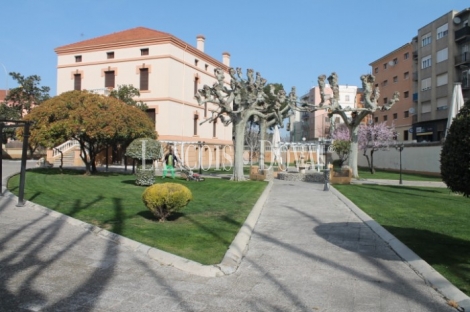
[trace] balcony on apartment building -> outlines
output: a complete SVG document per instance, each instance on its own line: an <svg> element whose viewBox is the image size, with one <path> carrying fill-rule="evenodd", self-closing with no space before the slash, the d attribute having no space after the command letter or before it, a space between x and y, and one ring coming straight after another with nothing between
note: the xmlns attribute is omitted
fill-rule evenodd
<svg viewBox="0 0 470 312"><path fill-rule="evenodd" d="M455 57L455 66L466 65L470 65L470 52L465 52Z"/></svg>
<svg viewBox="0 0 470 312"><path fill-rule="evenodd" d="M414 81L418 81L418 73L417 72L413 72L412 75L412 80Z"/></svg>
<svg viewBox="0 0 470 312"><path fill-rule="evenodd" d="M463 40L467 37L470 36L470 26L467 25L455 31L455 41L457 42L461 40Z"/></svg>

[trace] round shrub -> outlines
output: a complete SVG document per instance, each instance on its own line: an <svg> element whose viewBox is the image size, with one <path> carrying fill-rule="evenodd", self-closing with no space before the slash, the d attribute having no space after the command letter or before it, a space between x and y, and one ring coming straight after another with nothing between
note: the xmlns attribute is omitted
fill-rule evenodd
<svg viewBox="0 0 470 312"><path fill-rule="evenodd" d="M165 221L168 216L172 213L180 210L188 204L192 198L192 192L186 187L177 183L164 183L153 185L147 188L142 195L142 199L147 208L152 212L159 221Z"/></svg>

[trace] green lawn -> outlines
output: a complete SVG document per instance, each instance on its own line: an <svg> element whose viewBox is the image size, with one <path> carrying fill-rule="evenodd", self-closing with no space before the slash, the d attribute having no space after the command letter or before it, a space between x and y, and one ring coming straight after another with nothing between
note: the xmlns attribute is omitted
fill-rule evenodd
<svg viewBox="0 0 470 312"><path fill-rule="evenodd" d="M358 168L359 177L362 179L382 179L395 180L399 180L400 176L399 172L395 172L380 170L376 170L375 174L371 174L368 168ZM440 182L443 180L439 177L434 176L419 174L412 174L402 173L402 180L404 181L408 180L409 181L433 181Z"/></svg>
<svg viewBox="0 0 470 312"><path fill-rule="evenodd" d="M188 206L166 222L157 222L141 201L141 196L145 188L134 185L135 179L133 175L118 173L101 173L94 176L84 176L82 171L66 170L61 175L57 169L36 169L27 172L26 179L25 199L31 201L137 241L204 264L214 264L219 263L251 210L266 186L266 182L249 181L243 182L232 182L224 179L208 178L201 182L187 181L180 179L157 179L156 183L175 182L185 185L192 191L193 199ZM9 190L18 196L19 174L9 179L8 186Z"/></svg>
<svg viewBox="0 0 470 312"><path fill-rule="evenodd" d="M450 193L448 189L442 188L366 185L335 185L333 186L346 196L365 212L416 253L457 287L465 293L470 295L470 199L456 194Z"/></svg>

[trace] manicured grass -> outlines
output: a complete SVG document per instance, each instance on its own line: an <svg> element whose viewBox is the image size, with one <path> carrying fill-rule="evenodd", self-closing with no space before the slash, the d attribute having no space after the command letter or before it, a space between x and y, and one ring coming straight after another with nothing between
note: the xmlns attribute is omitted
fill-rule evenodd
<svg viewBox="0 0 470 312"><path fill-rule="evenodd" d="M382 170L378 170L373 174L371 174L368 168L358 168L359 177L362 179L382 179L395 180L399 180L400 176L399 172L386 171ZM415 181L433 181L440 182L443 180L439 177L434 176L419 174L414 174L402 173L402 180Z"/></svg>
<svg viewBox="0 0 470 312"><path fill-rule="evenodd" d="M26 177L25 199L140 242L204 264L215 264L220 262L235 236L264 189L268 183L255 181L236 182L215 178L208 178L201 182L157 178L156 183L171 182L181 183L192 191L193 199L185 208L165 222L158 222L142 202L141 197L145 187L135 186L135 176L121 173L102 173L92 176L84 176L81 171L65 170L63 175L56 169L36 169L27 172ZM8 183L9 190L16 194L18 193L19 175L11 178Z"/></svg>
<svg viewBox="0 0 470 312"><path fill-rule="evenodd" d="M448 189L442 188L411 187L366 185L335 185L334 187L346 196L365 212L416 253L463 292L470 295L470 228L468 224L470 217L470 198L450 193Z"/></svg>
<svg viewBox="0 0 470 312"><path fill-rule="evenodd" d="M211 168L207 170L202 170L202 174L204 175L204 174L208 175L213 174L217 175L218 174L226 175L229 174L233 174L233 169L232 167L224 169L221 166L220 169L216 170L215 168ZM244 166L243 171L245 175L249 175L250 173L250 167L248 166ZM199 170L196 169L192 171L199 174Z"/></svg>

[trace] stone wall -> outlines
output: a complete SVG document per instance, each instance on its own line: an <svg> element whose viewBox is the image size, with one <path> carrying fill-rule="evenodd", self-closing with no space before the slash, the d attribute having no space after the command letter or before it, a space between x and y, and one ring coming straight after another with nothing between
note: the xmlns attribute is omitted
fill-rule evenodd
<svg viewBox="0 0 470 312"><path fill-rule="evenodd" d="M404 172L426 174L440 176L440 155L442 147L442 143L438 142L431 142L429 143L415 143L405 144L405 147L402 152L402 171ZM384 169L392 171L399 171L400 167L400 152L393 147L392 147L387 150L381 150L374 152L374 167L377 169ZM368 167L367 160L362 151L358 151L358 167ZM337 155L333 153L333 159L337 159Z"/></svg>

